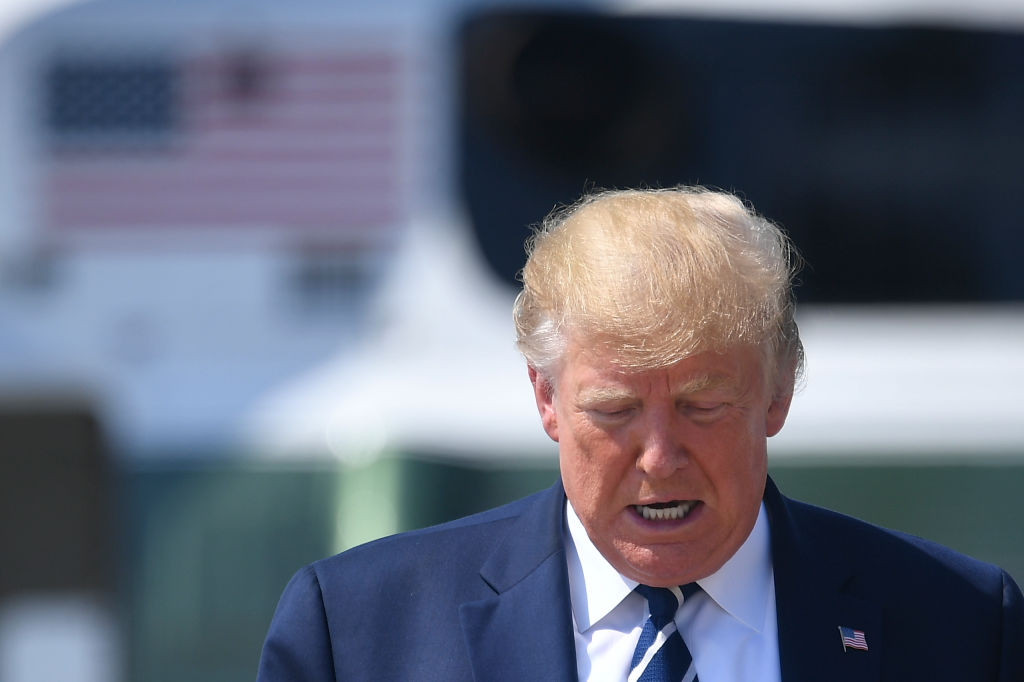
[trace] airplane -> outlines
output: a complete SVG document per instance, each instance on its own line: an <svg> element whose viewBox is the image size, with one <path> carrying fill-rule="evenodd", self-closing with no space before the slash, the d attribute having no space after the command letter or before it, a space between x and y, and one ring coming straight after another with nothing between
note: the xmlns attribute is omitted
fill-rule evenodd
<svg viewBox="0 0 1024 682"><path fill-rule="evenodd" d="M924 2L646 2L505 4L448 0L426 3L151 3L107 0L67 4L10 34L2 49L0 255L6 272L0 292L0 378L9 403L30 395L84 403L95 412L118 458L357 458L379 451L421 451L468 459L547 458L552 450L540 433L508 321L515 273L497 272L488 249L515 263L528 224L596 179L645 178L642 163L662 163L646 182L712 181L785 205L765 188L771 162L739 169L723 125L702 133L692 120L720 112L685 101L688 74L653 73L641 85L670 95L645 114L674 116L679 125L661 141L704 159L704 166L598 157L589 177L581 151L521 131L557 116L540 106L511 122L486 107L524 105L496 86L528 48L541 55L547 32L567 30L576 49L605 35L639 67L656 72L655 52L673 44L672 31L752 30L758 23L793 32L792 44L813 51L816 32L850 42L842 26L898 49L930 44L914 28L931 27L934 50L966 39L1017 37L1023 11L1014 3L983 3L965 7ZM1024 422L1017 417L1024 377L1021 314L996 294L991 304L933 300L879 306L806 304L799 315L808 345L808 376L787 428L772 446L778 457L1002 453L1024 451ZM798 160L831 169L827 183L846 184L876 158L864 152L870 130L836 122L828 148ZM506 204L535 206L489 248L477 223L506 210ZM487 158L512 133L525 153L550 155L541 163ZM899 154L903 172L920 174L925 154ZM945 293L970 286L950 270ZM808 276L822 282L830 273L812 260ZM537 173L528 181L513 175L515 163ZM513 183L504 202L492 200L506 180ZM1008 85L1004 116L1018 112ZM793 178L791 187L815 192L808 179ZM978 123L970 118L951 132L963 135ZM551 68L580 69L579 63L552 60ZM498 19L519 23L515 29L494 29ZM486 400L465 400L485 384ZM948 188L952 175L925 188ZM935 126L956 124L950 113Z"/></svg>

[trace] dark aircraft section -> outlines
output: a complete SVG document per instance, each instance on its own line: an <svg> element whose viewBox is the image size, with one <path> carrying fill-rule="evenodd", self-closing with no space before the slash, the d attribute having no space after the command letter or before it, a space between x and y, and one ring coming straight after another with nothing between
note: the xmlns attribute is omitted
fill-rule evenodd
<svg viewBox="0 0 1024 682"><path fill-rule="evenodd" d="M571 12L512 11L469 18L461 31L461 94L458 155L461 188L484 256L500 277L512 283L524 259L522 244L530 226L556 205L571 201L587 188L700 184L736 191L789 232L807 263L798 292L801 302L854 303L1003 302L1024 300L1024 201L1024 36L1016 33L931 26L868 26L603 16Z"/></svg>

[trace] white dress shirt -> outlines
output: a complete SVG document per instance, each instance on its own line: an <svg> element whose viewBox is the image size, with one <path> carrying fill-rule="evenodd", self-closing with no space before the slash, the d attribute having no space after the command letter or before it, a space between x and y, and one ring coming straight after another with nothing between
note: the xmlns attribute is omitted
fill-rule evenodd
<svg viewBox="0 0 1024 682"><path fill-rule="evenodd" d="M694 659L700 682L780 682L775 595L768 521L762 504L755 526L745 542L719 571L697 582L701 590L681 606L675 616L676 624ZM600 553L589 538L572 506L569 502L566 506L566 550L573 617L578 675L581 681L621 682L627 678L632 657L644 623L649 615L645 598L633 592L637 583L619 574Z"/></svg>

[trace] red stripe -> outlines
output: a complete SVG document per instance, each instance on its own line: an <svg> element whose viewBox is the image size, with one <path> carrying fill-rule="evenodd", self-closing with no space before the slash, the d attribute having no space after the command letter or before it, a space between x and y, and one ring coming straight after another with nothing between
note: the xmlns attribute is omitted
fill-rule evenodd
<svg viewBox="0 0 1024 682"><path fill-rule="evenodd" d="M54 206L45 220L51 228L59 230L94 229L139 226L161 226L186 229L264 227L278 227L287 231L298 228L322 228L332 230L355 228L361 231L394 226L400 217L395 207L383 206L346 206L340 210L334 207L325 209L279 206L275 210L257 206L240 206L233 209L218 208L213 212L208 207L193 205L148 205L144 206L99 206L92 210L76 209L72 211L63 211Z"/></svg>
<svg viewBox="0 0 1024 682"><path fill-rule="evenodd" d="M323 112L317 116L293 116L276 112L262 111L254 114L237 114L229 112L207 113L190 116L183 132L207 135L228 132L264 134L291 130L296 133L319 134L338 132L350 135L383 136L394 134L398 127L398 121L387 115L380 116L375 112L357 113L341 112L334 114Z"/></svg>
<svg viewBox="0 0 1024 682"><path fill-rule="evenodd" d="M218 73L243 61L247 60L266 69L268 73L274 74L284 71L298 72L321 75L342 76L365 75L388 76L401 70L402 59L391 53L375 53L303 55L275 53L249 52L243 50L236 53L224 53L213 55L200 55L189 58L185 64L187 71Z"/></svg>
<svg viewBox="0 0 1024 682"><path fill-rule="evenodd" d="M247 177L225 173L215 173L208 170L190 173L185 168L180 172L163 173L149 172L131 173L117 172L94 172L87 169L81 172L65 171L54 173L47 180L46 189L55 194L57 199L78 193L95 197L123 195L127 193L140 194L161 194L172 198L178 193L234 194L252 191L258 192L300 190L309 193L324 193L334 197L345 195L360 197L373 196L381 198L398 195L399 189L393 173L377 171L360 175L335 173L316 174L308 172L284 173L274 176Z"/></svg>
<svg viewBox="0 0 1024 682"><path fill-rule="evenodd" d="M287 103L288 98L302 97L309 103L325 107L340 107L351 108L370 105L377 107L397 106L399 99L399 92L388 85L362 84L354 84L343 87L338 87L332 92L319 91L310 93L299 89L280 91L273 89L263 92L257 92L248 98L233 95L229 89L191 90L183 93L182 103L186 107L201 111L210 109L217 110L244 110L245 106L261 107Z"/></svg>

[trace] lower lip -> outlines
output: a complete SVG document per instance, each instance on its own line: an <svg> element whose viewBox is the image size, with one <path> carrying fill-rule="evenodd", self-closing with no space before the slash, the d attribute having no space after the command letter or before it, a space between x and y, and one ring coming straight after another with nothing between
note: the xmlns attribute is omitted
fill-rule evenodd
<svg viewBox="0 0 1024 682"><path fill-rule="evenodd" d="M702 514L705 506L703 502L698 501L682 519L667 519L663 520L649 519L644 518L633 506L628 507L628 511L632 518L646 530L659 531L669 531L676 530L697 521Z"/></svg>

